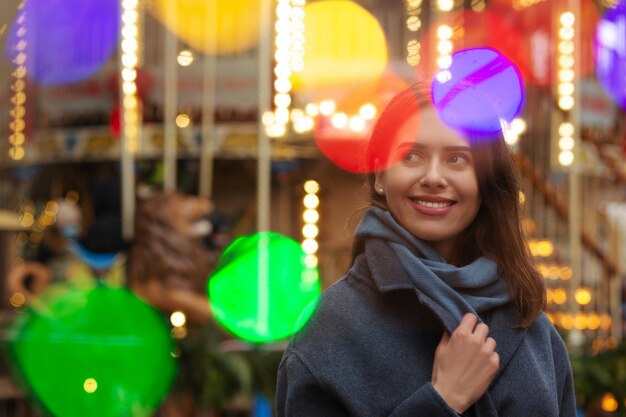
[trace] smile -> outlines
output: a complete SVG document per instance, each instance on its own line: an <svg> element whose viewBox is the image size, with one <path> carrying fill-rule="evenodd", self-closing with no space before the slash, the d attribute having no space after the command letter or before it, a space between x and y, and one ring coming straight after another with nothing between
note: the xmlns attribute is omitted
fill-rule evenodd
<svg viewBox="0 0 626 417"><path fill-rule="evenodd" d="M422 206L430 208L443 208L448 207L454 204L455 203L451 201L447 202L436 202L420 200L412 200L416 203Z"/></svg>
<svg viewBox="0 0 626 417"><path fill-rule="evenodd" d="M419 198L411 198L410 200L412 206L417 212L427 216L443 216L449 213L453 208L456 202L452 200L442 199L443 201L430 201Z"/></svg>

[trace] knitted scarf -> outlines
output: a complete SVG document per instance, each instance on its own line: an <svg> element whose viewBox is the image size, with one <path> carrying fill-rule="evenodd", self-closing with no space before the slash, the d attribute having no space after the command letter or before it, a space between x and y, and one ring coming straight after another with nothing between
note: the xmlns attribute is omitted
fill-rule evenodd
<svg viewBox="0 0 626 417"><path fill-rule="evenodd" d="M435 249L417 238L397 223L389 212L376 207L369 207L357 228L355 235L365 241L365 258L373 274L381 274L390 273L400 265L421 297L426 296L427 302L443 320L449 330L454 330L464 314L470 312L476 314L507 303L511 300L504 277L499 273L496 263L484 256L467 265L459 267L446 263Z"/></svg>

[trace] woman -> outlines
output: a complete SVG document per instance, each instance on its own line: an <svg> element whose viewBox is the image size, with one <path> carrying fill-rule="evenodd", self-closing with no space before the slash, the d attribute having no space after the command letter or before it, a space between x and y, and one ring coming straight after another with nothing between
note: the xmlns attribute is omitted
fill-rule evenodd
<svg viewBox="0 0 626 417"><path fill-rule="evenodd" d="M277 393L278 416L311 416L426 416L576 416L571 368L563 341L542 312L545 305L544 282L533 266L520 223L519 186L512 157L501 136L488 140L458 133L441 122L427 94L414 86L397 95L382 113L371 135L370 156L380 168L368 177L371 203L356 230L351 266L345 277L325 291L310 322L290 343L279 369Z"/></svg>

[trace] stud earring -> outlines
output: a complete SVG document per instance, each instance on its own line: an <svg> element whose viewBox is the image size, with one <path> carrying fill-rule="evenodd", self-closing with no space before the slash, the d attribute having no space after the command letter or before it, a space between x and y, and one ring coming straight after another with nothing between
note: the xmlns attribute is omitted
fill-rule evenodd
<svg viewBox="0 0 626 417"><path fill-rule="evenodd" d="M382 187L378 187L376 191L379 192L377 193L382 195L384 192L384 191Z"/></svg>

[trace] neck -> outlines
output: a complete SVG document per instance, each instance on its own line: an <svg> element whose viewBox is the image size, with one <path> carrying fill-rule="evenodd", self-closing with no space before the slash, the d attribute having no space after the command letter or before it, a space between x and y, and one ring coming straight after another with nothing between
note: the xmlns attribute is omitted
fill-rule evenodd
<svg viewBox="0 0 626 417"><path fill-rule="evenodd" d="M463 266L464 262L462 261L463 257L457 249L455 244L451 241L443 241L439 242L427 242L432 246L433 246L440 256L449 264L457 266Z"/></svg>

